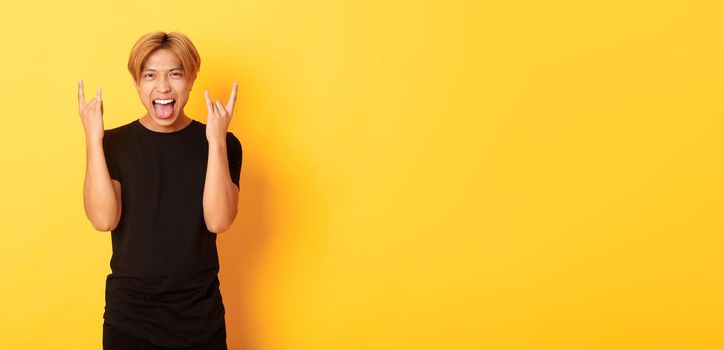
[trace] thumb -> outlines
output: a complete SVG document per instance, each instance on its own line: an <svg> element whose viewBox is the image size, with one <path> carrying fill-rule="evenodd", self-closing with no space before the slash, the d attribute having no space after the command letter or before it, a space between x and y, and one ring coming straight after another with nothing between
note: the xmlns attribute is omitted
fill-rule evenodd
<svg viewBox="0 0 724 350"><path fill-rule="evenodd" d="M101 87L98 87L97 91L97 95L99 107L101 115L101 117L104 113L102 99Z"/></svg>

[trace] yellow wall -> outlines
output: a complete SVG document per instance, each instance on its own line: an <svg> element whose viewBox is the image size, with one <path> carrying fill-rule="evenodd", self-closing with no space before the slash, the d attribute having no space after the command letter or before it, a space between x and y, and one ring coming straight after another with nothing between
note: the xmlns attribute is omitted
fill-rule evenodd
<svg viewBox="0 0 724 350"><path fill-rule="evenodd" d="M222 292L226 303L230 349L299 350L412 349L719 349L724 347L723 175L724 83L723 5L696 1L350 1L308 0L304 1L187 1L61 2L4 4L0 14L0 97L3 109L0 131L0 324L2 349L100 349L104 291L111 250L110 233L95 232L83 213L82 190L85 162L84 132L77 112L76 81L83 78L89 96L98 85L103 88L106 129L128 123L144 114L125 66L131 45L143 34L152 30L183 31L194 41L202 56L201 72L185 111L205 123L204 88L215 98L226 99L234 79L241 83L232 129L245 147L239 215L232 229L219 236Z"/></svg>

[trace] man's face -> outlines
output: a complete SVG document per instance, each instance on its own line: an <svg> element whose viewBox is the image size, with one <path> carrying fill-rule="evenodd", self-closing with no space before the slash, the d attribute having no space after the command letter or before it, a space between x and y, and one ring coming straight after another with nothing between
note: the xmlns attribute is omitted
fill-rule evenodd
<svg viewBox="0 0 724 350"><path fill-rule="evenodd" d="M184 72L179 59L172 51L165 49L158 49L151 54L146 61L142 70L141 76L136 86L140 98L147 110L151 120L157 127L158 131L174 131L179 129L185 122L186 117L183 111L193 84L189 79L186 72ZM166 102L173 100L170 104Z"/></svg>

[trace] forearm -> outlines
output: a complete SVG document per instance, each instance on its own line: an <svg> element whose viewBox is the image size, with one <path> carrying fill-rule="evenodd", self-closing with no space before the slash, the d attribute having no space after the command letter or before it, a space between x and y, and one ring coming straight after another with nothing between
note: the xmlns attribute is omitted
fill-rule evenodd
<svg viewBox="0 0 724 350"><path fill-rule="evenodd" d="M227 156L227 146L225 140L209 142L209 148L208 159L203 197L203 209L205 222L209 231L216 233L220 233L228 229L235 218L237 212L238 194L238 189L231 179L230 174Z"/></svg>
<svg viewBox="0 0 724 350"><path fill-rule="evenodd" d="M118 205L113 187L107 166L103 149L102 138L96 139L86 139L86 170L84 184L84 207L86 215L96 229L100 231L110 231L116 227L118 220Z"/></svg>

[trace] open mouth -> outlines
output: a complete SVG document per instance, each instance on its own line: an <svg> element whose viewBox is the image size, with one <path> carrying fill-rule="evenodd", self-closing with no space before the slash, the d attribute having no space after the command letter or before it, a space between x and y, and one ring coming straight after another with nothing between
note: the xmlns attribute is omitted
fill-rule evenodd
<svg viewBox="0 0 724 350"><path fill-rule="evenodd" d="M154 99L152 102L155 113L159 118L165 119L170 117L173 113L176 100L174 99Z"/></svg>

